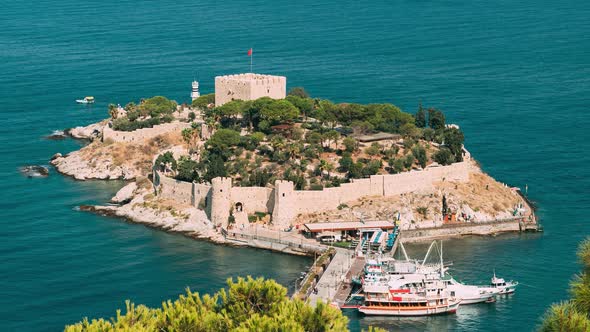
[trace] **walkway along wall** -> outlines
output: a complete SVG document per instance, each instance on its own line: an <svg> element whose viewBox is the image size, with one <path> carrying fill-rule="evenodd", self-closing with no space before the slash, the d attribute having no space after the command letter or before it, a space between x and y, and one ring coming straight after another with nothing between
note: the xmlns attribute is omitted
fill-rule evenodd
<svg viewBox="0 0 590 332"><path fill-rule="evenodd" d="M365 179L358 179L335 188L326 188L320 191L296 191L292 182L280 180L275 182L275 189L263 187L234 187L230 178L214 178L211 186L174 180L158 174L159 179L156 185L159 189L159 195L165 198L171 199L205 209L212 222L226 228L231 211L244 211L250 214L257 212L272 213L273 223L281 228L286 228L299 214L318 212L334 209L340 205L367 196L390 196L422 190L433 190L435 182L444 180L465 182L469 180L469 174L476 169L472 161L466 161L446 166L434 167L423 170L391 175L375 175Z"/></svg>

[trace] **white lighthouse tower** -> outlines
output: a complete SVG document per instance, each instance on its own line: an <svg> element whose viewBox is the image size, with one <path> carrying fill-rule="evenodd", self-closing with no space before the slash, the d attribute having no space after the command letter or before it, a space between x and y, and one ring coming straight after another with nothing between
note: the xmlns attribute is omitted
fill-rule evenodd
<svg viewBox="0 0 590 332"><path fill-rule="evenodd" d="M191 97L193 101L199 97L200 96L199 89L199 84L197 81L193 81L192 84L192 88Z"/></svg>

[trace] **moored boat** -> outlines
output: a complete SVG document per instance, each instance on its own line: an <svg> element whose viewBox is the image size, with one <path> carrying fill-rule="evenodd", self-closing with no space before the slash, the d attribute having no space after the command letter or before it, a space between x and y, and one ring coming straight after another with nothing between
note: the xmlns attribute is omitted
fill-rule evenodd
<svg viewBox="0 0 590 332"><path fill-rule="evenodd" d="M431 279L424 279L424 276L414 274L414 275L402 277L395 280L391 280L387 285L381 282L368 284L364 285L365 300L363 305L358 308L359 312L369 315L402 316L419 316L443 314L456 312L461 302L458 298L450 296L446 287L441 280Z"/></svg>
<svg viewBox="0 0 590 332"><path fill-rule="evenodd" d="M518 284L518 282L514 281L506 281L502 278L497 278L495 272L492 278L491 279L491 285L490 283L491 288L497 289L499 292L499 294L509 294L514 293L516 288Z"/></svg>

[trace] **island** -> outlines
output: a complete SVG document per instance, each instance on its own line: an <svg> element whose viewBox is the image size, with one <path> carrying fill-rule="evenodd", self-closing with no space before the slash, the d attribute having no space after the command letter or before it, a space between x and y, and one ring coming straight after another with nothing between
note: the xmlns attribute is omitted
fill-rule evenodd
<svg viewBox="0 0 590 332"><path fill-rule="evenodd" d="M122 179L130 181L112 198L115 205L83 206L82 210L124 218L131 221L219 243L251 246L297 254L323 251L322 239L345 249L357 246L364 229L400 230L405 242L474 234L485 235L515 231L535 230L539 228L533 207L520 190L499 182L483 172L464 145L464 134L459 126L448 122L443 112L435 108L419 106L414 114L404 112L392 104L334 103L328 100L310 97L303 88L292 88L287 94L285 77L247 73L215 77L215 93L200 95L197 82L193 82L192 103L181 105L160 95L121 106L109 105L109 119L83 127L73 128L65 131L69 136L89 140L89 144L67 155L55 154L50 162L58 171L79 180L96 179Z"/></svg>

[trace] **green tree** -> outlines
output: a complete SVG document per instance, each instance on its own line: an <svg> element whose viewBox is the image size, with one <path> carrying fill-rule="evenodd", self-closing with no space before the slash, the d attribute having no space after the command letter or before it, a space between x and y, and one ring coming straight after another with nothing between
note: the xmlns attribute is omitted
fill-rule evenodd
<svg viewBox="0 0 590 332"><path fill-rule="evenodd" d="M249 278L239 278L235 283L231 278L227 282L227 290L223 289L212 295L200 295L189 290L174 301L169 300L163 303L161 308L152 309L142 305L137 306L129 301L126 302L126 312L117 311L117 316L109 320L101 319L89 321L85 319L81 322L66 327L65 332L102 331L201 331L207 332L222 331L236 332L241 331L317 331L330 332L347 331L348 320L339 310L321 302L314 307L300 300L292 300L287 297L287 289L271 280Z"/></svg>
<svg viewBox="0 0 590 332"><path fill-rule="evenodd" d="M539 330L545 332L553 332L562 331L575 332L590 331L590 238L587 238L579 245L577 254L579 262L582 264L582 272L575 277L571 284L570 292L572 296L570 300L557 304L552 305L544 316Z"/></svg>
<svg viewBox="0 0 590 332"><path fill-rule="evenodd" d="M192 181L199 182L199 177L197 169L198 165L197 162L191 159L187 156L183 156L178 160L176 178L177 180L192 182Z"/></svg>
<svg viewBox="0 0 590 332"><path fill-rule="evenodd" d="M418 144L417 145L416 144L412 150L413 157L414 156L420 166L421 167L425 169L428 158L427 159L426 149L422 146Z"/></svg>
<svg viewBox="0 0 590 332"><path fill-rule="evenodd" d="M351 157L350 153L346 152L345 152L342 157L339 161L339 171L344 172L349 172L351 168L354 163L353 159Z"/></svg>
<svg viewBox="0 0 590 332"><path fill-rule="evenodd" d="M138 107L139 110L142 116L146 116L157 117L164 114L170 114L175 111L176 111L177 103L166 98L162 96L156 96L144 100Z"/></svg>
<svg viewBox="0 0 590 332"><path fill-rule="evenodd" d="M451 151L447 148L443 147L433 155L433 160L442 165L448 165L452 164L455 160L455 158Z"/></svg>
<svg viewBox="0 0 590 332"><path fill-rule="evenodd" d="M442 130L445 126L445 118L444 114L440 111L436 109L432 108L428 109L428 121L429 127L435 130Z"/></svg>
<svg viewBox="0 0 590 332"><path fill-rule="evenodd" d="M345 151L349 152L351 153L355 151L357 147L357 142L354 138L350 137L346 137L343 141L343 143L345 147Z"/></svg>
<svg viewBox="0 0 590 332"><path fill-rule="evenodd" d="M453 155L456 162L459 162L463 160L462 153L462 148L464 140L464 135L461 130L457 128L452 127L450 128L446 128L443 133L444 145L449 148L449 149Z"/></svg>
<svg viewBox="0 0 590 332"><path fill-rule="evenodd" d="M288 96L294 96L305 99L309 98L309 94L307 93L303 87L294 87L290 89L288 93Z"/></svg>
<svg viewBox="0 0 590 332"><path fill-rule="evenodd" d="M426 126L426 113L422 106L422 105L420 102L418 110L415 116L415 123L416 127L421 128L425 128Z"/></svg>
<svg viewBox="0 0 590 332"><path fill-rule="evenodd" d="M379 154L381 150L381 146L379 145L380 144L375 142L365 149L365 151L366 153L371 156L375 156Z"/></svg>
<svg viewBox="0 0 590 332"><path fill-rule="evenodd" d="M286 100L273 100L272 102L263 107L260 111L260 118L268 122L272 125L284 122L292 121L296 119L299 114L299 110L292 104Z"/></svg>
<svg viewBox="0 0 590 332"><path fill-rule="evenodd" d="M113 120L118 118L118 110L117 106L111 103L111 104L108 105L108 108L109 114Z"/></svg>
<svg viewBox="0 0 590 332"><path fill-rule="evenodd" d="M223 158L218 154L214 153L209 156L209 161L206 172L204 178L206 181L211 182L212 179L218 177L227 177L227 172Z"/></svg>
<svg viewBox="0 0 590 332"><path fill-rule="evenodd" d="M206 147L210 150L217 153L226 153L229 148L237 146L241 142L240 134L234 130L226 129L219 129L214 133L206 143Z"/></svg>
<svg viewBox="0 0 590 332"><path fill-rule="evenodd" d="M242 107L244 103L243 101L239 100L233 100L231 101L226 103L214 109L214 113L220 117L221 118L233 118L242 113Z"/></svg>
<svg viewBox="0 0 590 332"><path fill-rule="evenodd" d="M161 170L163 170L163 166L168 165L170 165L171 170L176 170L177 166L177 162L174 157L172 153L173 152L168 151L158 156L154 164L157 167Z"/></svg>
<svg viewBox="0 0 590 332"><path fill-rule="evenodd" d="M192 101L192 107L194 107L203 110L207 109L209 104L215 104L215 95L213 92L212 94L208 94L202 95L196 99Z"/></svg>
<svg viewBox="0 0 590 332"><path fill-rule="evenodd" d="M404 159L404 167L407 169L411 169L412 166L415 160L414 154L410 153L409 154L408 153Z"/></svg>
<svg viewBox="0 0 590 332"><path fill-rule="evenodd" d="M356 162L351 165L348 173L348 177L351 178L357 179L362 177L363 173L362 174L363 168L363 163L359 162Z"/></svg>
<svg viewBox="0 0 590 332"><path fill-rule="evenodd" d="M308 98L306 98L294 95L288 95L286 98L287 102L288 101L296 107L303 115L305 119L307 116L313 109L314 104L312 99Z"/></svg>

